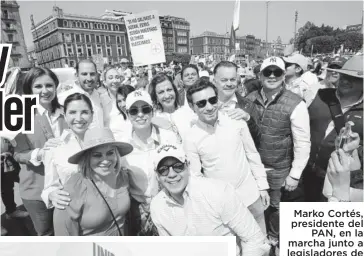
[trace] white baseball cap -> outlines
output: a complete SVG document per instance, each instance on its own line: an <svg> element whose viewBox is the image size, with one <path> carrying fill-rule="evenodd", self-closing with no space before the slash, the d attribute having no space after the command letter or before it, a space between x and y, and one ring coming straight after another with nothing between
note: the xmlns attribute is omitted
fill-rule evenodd
<svg viewBox="0 0 364 256"><path fill-rule="evenodd" d="M125 104L126 104L126 109L128 110L135 102L139 101L143 101L150 105L150 106L154 106L153 105L150 95L146 91L140 90L136 90L128 94Z"/></svg>
<svg viewBox="0 0 364 256"><path fill-rule="evenodd" d="M180 146L176 145L168 144L163 144L165 145L160 145L156 150L154 157L154 169L157 170L158 166L161 161L167 157L173 157L183 163L186 161L186 155L184 151Z"/></svg>
<svg viewBox="0 0 364 256"><path fill-rule="evenodd" d="M303 72L305 72L307 71L307 67L309 63L307 58L304 56L300 54L295 54L287 57L283 57L283 60L287 63L291 63L296 64L302 68Z"/></svg>
<svg viewBox="0 0 364 256"><path fill-rule="evenodd" d="M274 57L270 57L264 60L260 68L260 71L262 71L266 68L270 66L275 66L285 71L285 64L283 60L279 57L278 57L272 56Z"/></svg>

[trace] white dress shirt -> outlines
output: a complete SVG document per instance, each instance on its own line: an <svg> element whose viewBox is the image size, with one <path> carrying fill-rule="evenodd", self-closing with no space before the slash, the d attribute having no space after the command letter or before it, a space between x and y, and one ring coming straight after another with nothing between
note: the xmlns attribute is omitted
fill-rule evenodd
<svg viewBox="0 0 364 256"><path fill-rule="evenodd" d="M259 190L265 190L269 188L265 170L252 138L248 127L245 121L241 120L233 120L224 114L219 112L218 120L214 126L209 125L204 123L199 120L189 131L184 142L185 151L190 162L190 170L193 175L219 179L229 183L233 185L242 199L245 205L248 206L255 202L260 196ZM203 170L201 174L201 166Z"/></svg>
<svg viewBox="0 0 364 256"><path fill-rule="evenodd" d="M161 190L153 199L151 205L151 217L158 230L159 236L237 236L237 243L241 243L242 251L242 255L247 256L258 256L262 255L270 248L265 242L265 238L254 218L232 186L227 183L217 180L191 176L188 184L183 194L184 204L182 205L176 202L165 189ZM237 246L237 255L241 255Z"/></svg>
<svg viewBox="0 0 364 256"><path fill-rule="evenodd" d="M68 163L68 158L79 151L81 147L80 143L74 134L69 130L65 130L62 134L61 138L63 142L61 145L51 150L45 155L47 156L44 162L45 169L45 173L44 188L42 192L41 196L47 207L48 208L54 207L49 199L49 194L54 191L60 188L73 174L78 172L78 165Z"/></svg>
<svg viewBox="0 0 364 256"><path fill-rule="evenodd" d="M300 179L302 173L308 161L310 154L311 147L310 134L310 123L308 111L306 104L302 100L296 107L293 111L290 117L292 134L294 147L294 157L289 175L296 179ZM260 91L264 101L266 102L267 100L263 89ZM279 92L275 93L270 101L276 97Z"/></svg>
<svg viewBox="0 0 364 256"><path fill-rule="evenodd" d="M59 117L63 115L63 110L59 108L57 108L53 114L52 112L50 116L47 110L39 104L37 107L38 114L46 116L48 122L55 138L60 137L61 133L61 128L59 122ZM35 166L39 166L40 165L42 161L39 161L37 158L38 153L40 149L41 148L37 148L32 151L31 156L30 162Z"/></svg>

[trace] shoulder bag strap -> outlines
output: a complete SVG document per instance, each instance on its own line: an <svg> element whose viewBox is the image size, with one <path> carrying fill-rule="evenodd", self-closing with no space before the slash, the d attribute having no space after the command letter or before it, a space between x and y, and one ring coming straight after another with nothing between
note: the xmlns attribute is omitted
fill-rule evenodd
<svg viewBox="0 0 364 256"><path fill-rule="evenodd" d="M110 207L105 198L93 180L92 178L91 181L103 199L107 206L115 223L115 224L117 227L119 235L122 236L122 233L119 227L115 217Z"/></svg>
<svg viewBox="0 0 364 256"><path fill-rule="evenodd" d="M337 134L340 134L340 130L345 126L345 118L342 112L341 106L339 101L336 99L335 95L331 96L332 95L325 95L324 93L320 93L320 96L323 101L328 105L331 115L332 119L334 123Z"/></svg>

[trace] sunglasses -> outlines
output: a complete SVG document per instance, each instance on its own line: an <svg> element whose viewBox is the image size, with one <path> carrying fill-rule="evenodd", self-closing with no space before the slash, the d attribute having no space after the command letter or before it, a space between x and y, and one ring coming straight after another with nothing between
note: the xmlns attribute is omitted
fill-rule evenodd
<svg viewBox="0 0 364 256"><path fill-rule="evenodd" d="M213 97L212 97L206 100L206 99L198 101L194 103L198 108L204 108L206 106L207 102L207 101L212 105L213 105L217 104L218 100L218 98L219 97L215 96Z"/></svg>
<svg viewBox="0 0 364 256"><path fill-rule="evenodd" d="M176 163L173 165L167 166L163 166L157 169L158 174L162 176L168 176L170 171L170 168L171 166L174 171L174 172L179 173L183 172L185 169L185 163Z"/></svg>
<svg viewBox="0 0 364 256"><path fill-rule="evenodd" d="M145 115L148 114L150 114L152 112L152 108L149 106L144 106L140 108L136 107L133 107L128 110L128 112L131 116L135 116L139 114L140 112Z"/></svg>
<svg viewBox="0 0 364 256"><path fill-rule="evenodd" d="M262 73L263 73L263 76L267 77L271 77L272 72L275 77L279 77L283 75L283 70L279 69L264 69Z"/></svg>

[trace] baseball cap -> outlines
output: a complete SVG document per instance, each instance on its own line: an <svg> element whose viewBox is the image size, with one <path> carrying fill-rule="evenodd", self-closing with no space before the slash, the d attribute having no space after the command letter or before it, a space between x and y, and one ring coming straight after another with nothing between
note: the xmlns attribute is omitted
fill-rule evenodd
<svg viewBox="0 0 364 256"><path fill-rule="evenodd" d="M287 57L283 57L283 60L287 63L289 63L296 64L302 68L303 72L305 72L307 71L308 61L306 57L300 54L294 54L294 55Z"/></svg>
<svg viewBox="0 0 364 256"><path fill-rule="evenodd" d="M342 68L347 61L347 59L342 57L335 57L337 58L330 59L329 63L328 64L328 68Z"/></svg>
<svg viewBox="0 0 364 256"><path fill-rule="evenodd" d="M186 155L184 151L180 146L171 144L163 144L165 145L161 145L156 149L154 157L154 169L157 170L158 166L162 160L166 158L167 157L171 157L175 158L181 162L184 163L186 160Z"/></svg>
<svg viewBox="0 0 364 256"><path fill-rule="evenodd" d="M281 69L285 71L285 64L283 60L279 57L270 57L266 59L265 59L262 64L260 68L260 71L262 71L266 68L270 66L276 66Z"/></svg>
<svg viewBox="0 0 364 256"><path fill-rule="evenodd" d="M126 104L126 109L128 110L135 102L139 101L143 101L150 105L150 106L154 106L153 105L150 95L145 91L141 90L137 90L128 94L125 104Z"/></svg>
<svg viewBox="0 0 364 256"><path fill-rule="evenodd" d="M121 63L129 63L129 62L126 58L122 58L120 62Z"/></svg>

